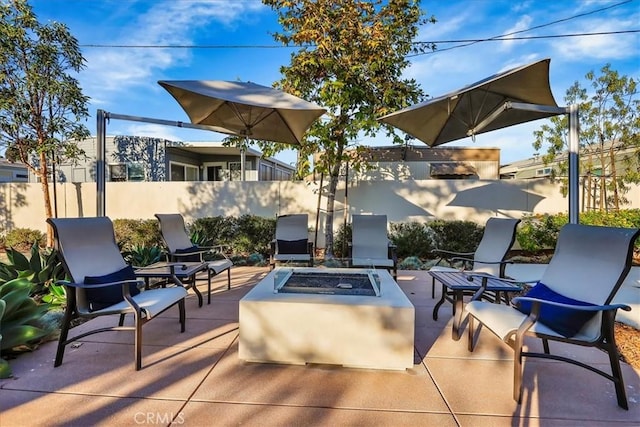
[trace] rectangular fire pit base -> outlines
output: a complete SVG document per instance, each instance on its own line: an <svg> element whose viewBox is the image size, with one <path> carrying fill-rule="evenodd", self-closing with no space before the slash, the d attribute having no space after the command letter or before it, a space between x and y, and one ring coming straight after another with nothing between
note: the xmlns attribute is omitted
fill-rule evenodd
<svg viewBox="0 0 640 427"><path fill-rule="evenodd" d="M376 271L380 278L381 296L289 293L274 293L274 277L279 273L277 269L271 272L239 302L239 358L246 361L297 364L315 363L324 364L335 364L349 367L400 370L413 368L415 311L411 303L388 272L384 270ZM367 274L365 269L330 269L300 268L294 270L306 273L319 273L336 272L347 274Z"/></svg>

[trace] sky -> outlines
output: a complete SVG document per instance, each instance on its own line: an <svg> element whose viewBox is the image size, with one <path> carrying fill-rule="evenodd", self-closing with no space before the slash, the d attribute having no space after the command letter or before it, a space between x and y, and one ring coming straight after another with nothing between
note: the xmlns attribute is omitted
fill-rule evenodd
<svg viewBox="0 0 640 427"><path fill-rule="evenodd" d="M98 109L118 114L188 122L188 117L174 99L158 84L157 80L242 80L270 86L281 78L280 67L288 65L294 48L282 48L271 35L281 29L275 12L257 0L29 0L40 22L58 21L67 25L80 44L87 66L78 76L84 94L90 97L88 127L94 136L96 132L95 114ZM585 75L608 64L621 74L640 80L640 32L576 37L557 37L569 34L617 32L640 30L640 0L422 0L421 5L427 16L434 16L438 23L422 26L416 41L435 41L438 48L435 52L413 57L404 77L414 78L429 96L438 97L502 71L550 57L550 87L558 105L563 106L566 90L576 81L588 88ZM533 132L548 121L538 120L451 143L451 146L500 147L502 165L533 156ZM106 134L159 137L179 141L220 141L225 135L205 131L111 119ZM364 145L392 145L381 133L378 137L356 141ZM493 38L520 31L525 31L503 40L472 43L459 41ZM288 150L275 157L287 163L295 162L295 152ZM133 46L216 46L212 48L129 48ZM537 37L526 41L513 37Z"/></svg>

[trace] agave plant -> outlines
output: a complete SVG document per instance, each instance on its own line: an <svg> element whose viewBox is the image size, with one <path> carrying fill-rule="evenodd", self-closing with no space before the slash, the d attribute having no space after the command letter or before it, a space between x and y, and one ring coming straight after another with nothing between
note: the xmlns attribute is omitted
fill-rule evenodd
<svg viewBox="0 0 640 427"><path fill-rule="evenodd" d="M162 260L163 252L160 247L154 246L148 247L140 245L133 245L130 251L123 251L123 256L127 262L133 266L137 266L140 267L149 265Z"/></svg>
<svg viewBox="0 0 640 427"><path fill-rule="evenodd" d="M45 292L47 287L58 280L63 280L65 276L63 265L59 262L56 251L52 249L41 250L35 241L30 252L30 259L20 252L12 248L7 249L7 257L10 264L4 264L0 263L0 282L6 282L18 278L25 278L35 285L32 291L37 294Z"/></svg>
<svg viewBox="0 0 640 427"><path fill-rule="evenodd" d="M40 321L49 308L49 304L38 304L30 295L32 291L33 285L27 278L17 278L0 285L0 303L2 315L0 319L0 335L2 339L0 346L0 350L4 351L13 349L20 346L30 346L53 332L51 329L42 325Z"/></svg>

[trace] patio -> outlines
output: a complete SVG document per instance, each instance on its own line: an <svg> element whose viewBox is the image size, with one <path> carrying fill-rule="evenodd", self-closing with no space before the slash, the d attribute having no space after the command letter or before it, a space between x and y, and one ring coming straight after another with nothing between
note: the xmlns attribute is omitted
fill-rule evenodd
<svg viewBox="0 0 640 427"><path fill-rule="evenodd" d="M211 304L198 309L196 296L191 292L187 301L187 331L180 335L177 310L170 310L144 327L143 370L136 372L133 365L133 334L125 332L96 334L85 338L78 348L68 348L61 366L53 369L56 342L47 342L36 351L11 361L14 378L0 381L0 426L65 425L239 425L421 425L425 426L540 425L636 425L640 417L640 371L622 364L630 411L617 407L613 385L599 376L571 365L548 360L525 360L523 405L517 405L512 398L512 350L484 330L474 353L467 352L466 334L459 342L451 339L451 310L444 306L436 323L430 317L436 300L431 298L431 279L426 271L399 271L398 283L416 308L415 365L405 372L345 368L326 365L302 366L246 363L238 359L238 301L268 272L267 268L237 267L232 270L232 289L226 292L226 277L216 277ZM552 352L570 354L592 363L607 364L606 355L597 350L552 345ZM640 268L634 267L627 280L632 298L636 299ZM531 278L525 266L517 275L507 271L516 277ZM635 303L632 315L637 316L638 301L624 301ZM542 346L538 341L530 341L531 346ZM95 322L115 319L97 318Z"/></svg>

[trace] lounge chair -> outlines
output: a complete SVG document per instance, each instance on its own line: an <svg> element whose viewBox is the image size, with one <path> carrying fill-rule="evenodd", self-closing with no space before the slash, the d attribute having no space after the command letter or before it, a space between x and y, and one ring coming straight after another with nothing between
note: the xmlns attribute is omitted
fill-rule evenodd
<svg viewBox="0 0 640 427"><path fill-rule="evenodd" d="M181 332L185 331L185 298L188 292L182 286L176 286L140 291L137 286L140 282L135 277L134 271L124 260L115 241L113 225L108 217L94 217L92 218L51 218L46 221L54 228L56 248L71 282L64 281L67 298L67 304L62 324L54 366L59 366L62 362L66 345L89 335L105 331L120 330L130 330L135 332L135 342L134 346L136 371L141 368L142 326L159 314L173 306L178 304ZM119 316L118 326L95 329L68 339L71 321L78 317L94 317L114 314ZM125 314L134 314L134 326L124 326Z"/></svg>
<svg viewBox="0 0 640 427"><path fill-rule="evenodd" d="M507 263L505 259L515 240L516 234L516 229L521 219L491 218L486 223L482 238L477 248L474 252L461 253L439 249L432 250L439 258L435 266L431 267L431 271L452 271L461 270L451 267L437 265L442 261L446 261L451 265L456 262L461 262L464 270L487 273L501 278L505 277L505 267ZM435 279L432 277L432 298L435 298Z"/></svg>
<svg viewBox="0 0 640 427"><path fill-rule="evenodd" d="M275 238L272 240L270 248L270 265L272 270L278 263L305 263L309 266L313 266L314 262L314 245L308 238L308 214L291 214L278 216L276 221Z"/></svg>
<svg viewBox="0 0 640 427"><path fill-rule="evenodd" d="M391 271L394 280L397 280L397 262L396 247L389 239L387 233L387 215L352 215L352 240L349 246L349 262L351 267L380 268L384 268Z"/></svg>
<svg viewBox="0 0 640 427"><path fill-rule="evenodd" d="M513 306L492 304L485 301L473 301L466 305L469 315L469 351L473 351L475 343L474 319L484 326L514 349L514 374L513 397L520 404L522 394L522 357L537 357L567 362L585 368L614 382L619 407L628 409L623 378L614 336L614 322L617 309L629 311L631 307L621 304L612 304L612 300L631 268L634 241L640 234L640 230L569 224L561 229L555 252L541 279L525 296L513 298ZM596 347L608 353L612 374L567 357L549 354L549 341ZM542 339L544 353L523 351L525 335Z"/></svg>
<svg viewBox="0 0 640 427"><path fill-rule="evenodd" d="M230 274L233 263L224 253L221 246L199 246L192 243L186 229L184 220L181 214L154 214L159 221L161 234L168 251L167 256L169 262L177 262L204 261L204 254L215 251L220 254L223 258L217 260L207 261L208 281L208 305L211 301L211 279L225 270L227 273L227 288L231 290L231 278Z"/></svg>

